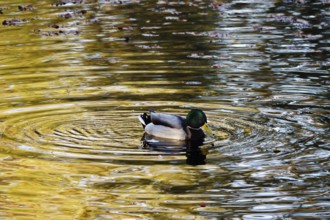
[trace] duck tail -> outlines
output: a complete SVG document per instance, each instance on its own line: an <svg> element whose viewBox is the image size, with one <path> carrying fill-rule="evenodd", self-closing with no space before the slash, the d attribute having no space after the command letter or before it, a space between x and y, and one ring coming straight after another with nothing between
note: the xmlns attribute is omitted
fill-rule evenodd
<svg viewBox="0 0 330 220"><path fill-rule="evenodd" d="M138 118L141 123L143 127L144 129L146 125L150 123L151 123L151 117L149 113L144 113L140 115L139 114Z"/></svg>

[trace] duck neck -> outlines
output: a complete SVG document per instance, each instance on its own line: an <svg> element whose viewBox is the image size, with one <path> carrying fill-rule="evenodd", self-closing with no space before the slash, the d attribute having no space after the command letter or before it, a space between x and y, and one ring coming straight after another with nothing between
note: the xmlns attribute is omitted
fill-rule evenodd
<svg viewBox="0 0 330 220"><path fill-rule="evenodd" d="M189 139L194 140L204 139L205 137L205 135L202 129L200 128L192 128L188 126L187 132Z"/></svg>

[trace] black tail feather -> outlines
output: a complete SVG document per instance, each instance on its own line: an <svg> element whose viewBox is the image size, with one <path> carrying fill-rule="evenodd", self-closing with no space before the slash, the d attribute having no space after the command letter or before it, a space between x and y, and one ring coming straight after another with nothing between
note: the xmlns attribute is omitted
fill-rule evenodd
<svg viewBox="0 0 330 220"><path fill-rule="evenodd" d="M146 125L150 123L151 123L151 117L149 111L148 113L144 113L138 116L138 118L141 123L143 127L144 129Z"/></svg>

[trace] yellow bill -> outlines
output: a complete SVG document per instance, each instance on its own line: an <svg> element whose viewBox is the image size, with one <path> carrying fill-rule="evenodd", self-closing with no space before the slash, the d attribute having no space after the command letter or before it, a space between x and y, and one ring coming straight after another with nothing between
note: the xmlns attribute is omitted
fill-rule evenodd
<svg viewBox="0 0 330 220"><path fill-rule="evenodd" d="M213 134L213 132L208 126L206 122L201 128L207 133L211 135Z"/></svg>

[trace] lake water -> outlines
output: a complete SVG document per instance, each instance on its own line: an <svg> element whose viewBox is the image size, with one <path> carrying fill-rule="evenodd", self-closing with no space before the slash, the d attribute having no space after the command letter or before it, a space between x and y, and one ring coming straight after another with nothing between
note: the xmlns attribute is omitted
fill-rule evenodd
<svg viewBox="0 0 330 220"><path fill-rule="evenodd" d="M227 1L131 0L61 0L31 0L25 3L17 0L0 0L0 219L223 219L330 219L330 142L329 133L330 115L329 39L330 1L233 0ZM143 130L136 116L148 110L186 115L190 108L204 109L214 135L208 138L205 144L196 149L174 146L156 149L142 147Z"/></svg>

